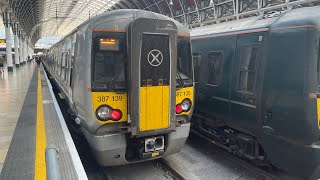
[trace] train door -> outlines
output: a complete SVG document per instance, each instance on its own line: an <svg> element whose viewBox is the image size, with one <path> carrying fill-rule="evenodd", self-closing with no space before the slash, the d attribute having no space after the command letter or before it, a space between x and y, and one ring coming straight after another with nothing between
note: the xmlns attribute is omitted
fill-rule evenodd
<svg viewBox="0 0 320 180"><path fill-rule="evenodd" d="M200 93L199 88L200 90L200 82L199 84L200 77L199 79L200 75L201 70L200 72L201 64L202 56L201 52L200 54L197 50L194 50L193 55L193 60L194 74L195 90L195 97L197 102L198 103L202 102L199 100L201 100ZM194 107L195 109L198 108L197 104Z"/></svg>
<svg viewBox="0 0 320 180"><path fill-rule="evenodd" d="M230 105L229 98L230 82L232 79L232 75L231 77L233 67L232 64L234 57L237 36L221 36L212 38L195 40L192 41L193 46L193 50L197 50L202 53L201 60L199 76L199 82L196 87L197 89L197 94L196 98L195 109L196 113L202 113L212 117L217 120L222 121L229 121L230 117ZM216 120L215 125L221 125L216 123L218 122ZM196 67L195 72L196 74Z"/></svg>
<svg viewBox="0 0 320 180"><path fill-rule="evenodd" d="M252 130L257 128L258 122L258 115L257 117L259 100L258 93L259 85L258 78L261 67L260 66L261 61L262 57L262 49L263 41L265 38L265 32L260 32L256 33L238 35L237 40L236 52L234 60L232 88L230 94L231 123L238 127L247 127Z"/></svg>
<svg viewBox="0 0 320 180"><path fill-rule="evenodd" d="M132 134L135 135L150 134L161 131L170 131L171 120L174 115L175 99L176 58L176 46L177 30L175 24L170 21L147 19L141 18L134 21L130 28L130 34L131 48L129 65L131 70L130 81L129 79L132 88L129 93L129 111L132 121Z"/></svg>
<svg viewBox="0 0 320 180"><path fill-rule="evenodd" d="M70 96L73 101L73 97L74 81L73 82L74 75L74 65L76 54L76 43L77 37L75 32L72 36L71 54L70 67L70 68L69 85L71 89Z"/></svg>

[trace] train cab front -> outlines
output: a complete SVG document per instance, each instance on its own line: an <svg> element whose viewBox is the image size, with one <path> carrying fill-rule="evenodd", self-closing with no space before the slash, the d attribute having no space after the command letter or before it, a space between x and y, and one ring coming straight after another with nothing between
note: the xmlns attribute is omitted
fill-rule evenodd
<svg viewBox="0 0 320 180"><path fill-rule="evenodd" d="M181 149L189 134L191 117L193 108L193 79L190 43L188 33L182 36L178 34L179 29L173 21L147 18L138 18L127 24L126 30L110 31L94 30L92 44L92 93L93 115L99 126L94 133L83 130L86 138L99 164L105 166L112 166L154 159L175 153Z"/></svg>

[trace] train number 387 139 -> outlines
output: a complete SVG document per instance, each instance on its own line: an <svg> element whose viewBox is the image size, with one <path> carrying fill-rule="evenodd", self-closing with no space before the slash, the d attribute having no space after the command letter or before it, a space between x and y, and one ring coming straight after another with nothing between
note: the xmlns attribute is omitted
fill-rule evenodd
<svg viewBox="0 0 320 180"><path fill-rule="evenodd" d="M110 100L113 101L122 101L123 99L123 97L121 96L98 96L97 98L97 102L106 102Z"/></svg>
<svg viewBox="0 0 320 180"><path fill-rule="evenodd" d="M191 94L191 92L189 91L184 91L182 92L176 92L176 95L177 97L182 96L190 96Z"/></svg>

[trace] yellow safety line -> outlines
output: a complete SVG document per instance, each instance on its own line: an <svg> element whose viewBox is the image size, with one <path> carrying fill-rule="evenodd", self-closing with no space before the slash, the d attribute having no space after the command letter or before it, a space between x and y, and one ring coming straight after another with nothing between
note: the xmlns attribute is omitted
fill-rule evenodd
<svg viewBox="0 0 320 180"><path fill-rule="evenodd" d="M41 75L40 71L40 67L38 67L38 79L37 100L37 110L36 131L36 142L35 155L36 155L35 159L34 180L42 180L46 179L46 167L45 158L46 138L45 125L44 118L43 105L42 96Z"/></svg>

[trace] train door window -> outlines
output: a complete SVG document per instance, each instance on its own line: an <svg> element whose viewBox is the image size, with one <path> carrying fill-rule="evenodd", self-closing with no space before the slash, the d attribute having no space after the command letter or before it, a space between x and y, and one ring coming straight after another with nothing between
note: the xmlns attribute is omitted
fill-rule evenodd
<svg viewBox="0 0 320 180"><path fill-rule="evenodd" d="M66 63L66 52L64 52L63 51L62 56L61 70L62 72L61 71L61 76L65 81L65 75L66 69L65 71Z"/></svg>
<svg viewBox="0 0 320 180"><path fill-rule="evenodd" d="M69 86L71 87L72 84L70 83L72 83L73 69L75 57L75 42L73 43L72 46L71 54L70 67L70 73ZM76 33L74 36L74 41L77 41L76 40Z"/></svg>
<svg viewBox="0 0 320 180"><path fill-rule="evenodd" d="M55 67L55 72L58 73L58 60L56 55L54 55Z"/></svg>
<svg viewBox="0 0 320 180"><path fill-rule="evenodd" d="M70 64L69 66L70 62L69 64L70 58L70 53L68 52L70 52L69 50L66 54L66 65L65 70L66 68L65 73L65 77L64 78L67 83L69 83L69 77L68 79L69 72L69 68Z"/></svg>
<svg viewBox="0 0 320 180"><path fill-rule="evenodd" d="M240 59L240 67L239 78L238 82L237 87L238 90L244 92L252 93L254 92L254 88L256 73L256 65L258 57L259 47L258 45L248 45L240 47L240 54L241 52Z"/></svg>
<svg viewBox="0 0 320 180"><path fill-rule="evenodd" d="M197 83L199 80L200 70L201 58L201 54L196 52L194 52L193 55L193 60L194 72L194 76L195 80L193 80Z"/></svg>
<svg viewBox="0 0 320 180"><path fill-rule="evenodd" d="M223 65L223 53L221 52L210 52L208 55L207 67L206 80L206 84L211 85L217 86L220 85L221 81L221 77Z"/></svg>
<svg viewBox="0 0 320 180"><path fill-rule="evenodd" d="M56 70L57 62L55 57L54 54L52 55L54 66L54 72L56 72Z"/></svg>

